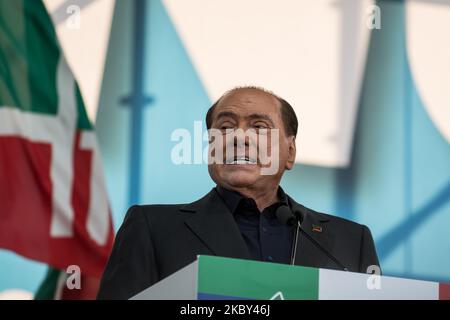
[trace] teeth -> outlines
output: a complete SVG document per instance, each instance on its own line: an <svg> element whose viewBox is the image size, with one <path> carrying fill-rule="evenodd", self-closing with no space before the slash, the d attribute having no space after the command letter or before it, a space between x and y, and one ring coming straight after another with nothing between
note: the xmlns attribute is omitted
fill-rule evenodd
<svg viewBox="0 0 450 320"><path fill-rule="evenodd" d="M227 164L256 164L256 161L254 160L249 159L245 157L238 157L240 158L235 158L237 159L227 161Z"/></svg>

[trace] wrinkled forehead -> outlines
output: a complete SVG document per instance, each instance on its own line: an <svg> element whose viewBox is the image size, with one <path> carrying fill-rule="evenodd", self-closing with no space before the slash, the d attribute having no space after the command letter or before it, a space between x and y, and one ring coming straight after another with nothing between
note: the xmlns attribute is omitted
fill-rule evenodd
<svg viewBox="0 0 450 320"><path fill-rule="evenodd" d="M273 118L278 118L281 116L280 109L280 103L274 96L269 93L254 89L241 89L235 91L229 92L220 99L214 111L213 118L224 111L237 113L238 115L247 116L251 114L265 114Z"/></svg>

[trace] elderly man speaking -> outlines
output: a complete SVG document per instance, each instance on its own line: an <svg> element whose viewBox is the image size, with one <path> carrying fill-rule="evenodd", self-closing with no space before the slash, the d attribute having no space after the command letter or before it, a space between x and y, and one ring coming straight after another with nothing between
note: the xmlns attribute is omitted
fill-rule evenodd
<svg viewBox="0 0 450 320"><path fill-rule="evenodd" d="M127 299L196 260L197 255L211 255L359 272L366 272L368 268L379 264L372 236L367 227L344 219L317 212L303 206L286 194L279 184L285 171L294 166L296 152L297 118L290 104L276 95L261 88L251 87L240 87L227 92L207 111L206 122L210 135L208 171L216 186L202 198L189 204L132 206L129 210L117 235L113 250L102 278L98 299Z"/></svg>

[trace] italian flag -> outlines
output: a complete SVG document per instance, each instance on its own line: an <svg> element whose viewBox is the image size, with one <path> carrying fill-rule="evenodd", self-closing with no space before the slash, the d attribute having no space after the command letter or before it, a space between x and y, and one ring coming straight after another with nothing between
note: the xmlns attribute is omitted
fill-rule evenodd
<svg viewBox="0 0 450 320"><path fill-rule="evenodd" d="M44 285L39 291L37 298L95 298L98 282L112 246L114 235L98 145L93 127L87 116L79 88L67 64L58 42L54 27L41 0L0 0L0 247L13 251L28 258L46 263L51 266ZM79 268L81 279L81 289L66 290L65 280L72 275L65 272L71 265Z"/></svg>
<svg viewBox="0 0 450 320"><path fill-rule="evenodd" d="M172 281L162 281L153 293L157 296L166 283L177 283L185 288L191 288L198 300L246 299L267 300L389 300L450 300L450 284L385 276L313 268L255 261L208 256L199 256L197 261L172 275Z"/></svg>

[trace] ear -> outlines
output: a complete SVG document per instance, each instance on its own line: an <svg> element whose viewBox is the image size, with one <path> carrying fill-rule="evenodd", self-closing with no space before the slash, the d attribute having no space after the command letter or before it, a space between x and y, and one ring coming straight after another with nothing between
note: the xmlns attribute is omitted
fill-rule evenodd
<svg viewBox="0 0 450 320"><path fill-rule="evenodd" d="M295 163L296 153L296 149L295 136L291 136L287 138L289 139L288 151L288 155L285 168L287 169L285 170L291 170L293 167Z"/></svg>

